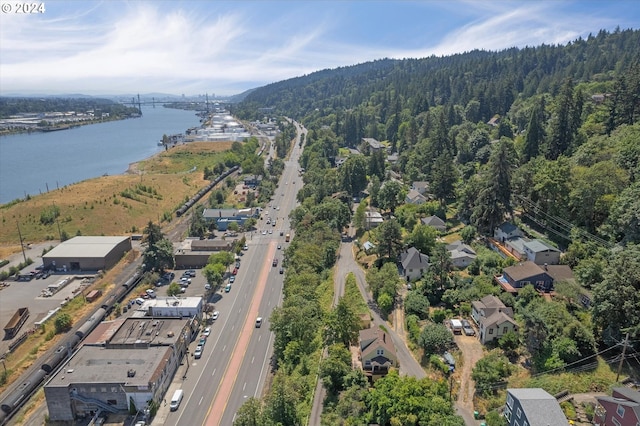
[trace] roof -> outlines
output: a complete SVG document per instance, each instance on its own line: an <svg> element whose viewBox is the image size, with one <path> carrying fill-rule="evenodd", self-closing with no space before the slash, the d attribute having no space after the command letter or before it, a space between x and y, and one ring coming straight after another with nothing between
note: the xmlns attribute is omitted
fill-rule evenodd
<svg viewBox="0 0 640 426"><path fill-rule="evenodd" d="M488 295L477 301L473 301L472 306L476 307L477 310L489 308L506 308L503 302L497 297L493 295Z"/></svg>
<svg viewBox="0 0 640 426"><path fill-rule="evenodd" d="M383 146L380 142L373 138L363 138L362 141L370 145L371 148L378 149L382 148Z"/></svg>
<svg viewBox="0 0 640 426"><path fill-rule="evenodd" d="M178 319L162 317L129 317L110 337L107 341L109 345L131 346L148 344L156 346L171 345L175 345L181 337L181 333L187 325L188 319Z"/></svg>
<svg viewBox="0 0 640 426"><path fill-rule="evenodd" d="M532 240L524 243L524 246L529 250L534 253L550 251L559 252L561 252L557 249L547 244L540 240L536 239Z"/></svg>
<svg viewBox="0 0 640 426"><path fill-rule="evenodd" d="M427 198L419 192L413 189L410 189L407 194L406 199L412 201L410 202L421 201L427 201Z"/></svg>
<svg viewBox="0 0 640 426"><path fill-rule="evenodd" d="M518 281L529 278L534 276L539 275L545 272L542 267L530 261L526 261L519 264L508 267L503 270L505 274L506 274L514 280Z"/></svg>
<svg viewBox="0 0 640 426"><path fill-rule="evenodd" d="M400 263L404 269L420 269L423 267L428 267L429 263L429 256L421 253L414 247L410 247L407 251L402 252L400 255Z"/></svg>
<svg viewBox="0 0 640 426"><path fill-rule="evenodd" d="M540 388L511 388L506 391L518 400L526 416L530 426L568 426L568 422L556 398Z"/></svg>
<svg viewBox="0 0 640 426"><path fill-rule="evenodd" d="M395 347L389 335L379 328L370 328L359 331L360 348L362 357L364 357L371 352L381 346L395 356L396 352Z"/></svg>
<svg viewBox="0 0 640 426"><path fill-rule="evenodd" d="M552 277L554 281L560 281L573 280L574 276L571 268L567 265L545 265L544 267L548 275Z"/></svg>
<svg viewBox="0 0 640 426"><path fill-rule="evenodd" d="M95 385L103 383L113 384L117 383L127 386L133 386L142 388L147 388L152 381L157 371L162 371L165 363L172 358L173 347L169 346L150 347L145 349L110 349L94 346L82 346L65 365L48 383L46 387L62 387L66 388L73 384L88 383ZM136 373L130 378L128 374L131 369Z"/></svg>
<svg viewBox="0 0 640 426"><path fill-rule="evenodd" d="M509 222L505 222L500 225L496 228L503 232L508 234L513 232L517 230L519 230L519 228L513 224Z"/></svg>
<svg viewBox="0 0 640 426"><path fill-rule="evenodd" d="M512 324L517 326L517 323L505 312L501 310L494 311L489 317L482 317L480 321L484 326L485 328L489 328L495 325L499 326L505 322L508 322ZM510 310L512 308L505 308Z"/></svg>
<svg viewBox="0 0 640 426"><path fill-rule="evenodd" d="M428 181L414 181L412 184L412 188L421 193L423 193L429 189L430 185Z"/></svg>
<svg viewBox="0 0 640 426"><path fill-rule="evenodd" d="M619 394L625 398L631 401L633 401L639 404L640 404L640 392L637 391L627 387L616 387L612 389L614 393Z"/></svg>
<svg viewBox="0 0 640 426"><path fill-rule="evenodd" d="M421 222L426 225L432 226L437 228L440 227L446 227L446 223L442 219L437 216L430 216L421 219Z"/></svg>
<svg viewBox="0 0 640 426"><path fill-rule="evenodd" d="M43 256L43 258L80 258L103 257L107 256L113 249L117 245L130 238L129 236L77 236L61 243Z"/></svg>

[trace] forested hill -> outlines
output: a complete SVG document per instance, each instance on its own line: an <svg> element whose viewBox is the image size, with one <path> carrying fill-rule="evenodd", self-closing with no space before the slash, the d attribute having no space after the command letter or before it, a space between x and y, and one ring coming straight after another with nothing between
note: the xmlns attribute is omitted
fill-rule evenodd
<svg viewBox="0 0 640 426"><path fill-rule="evenodd" d="M473 99L479 101L478 120L487 121L495 114L505 115L518 97L528 97L542 93L557 93L564 79L570 77L576 82L611 80L616 73L626 69L640 60L640 30L622 30L611 33L603 31L584 39L579 39L567 45L545 45L520 49L514 48L497 52L477 51L443 57L397 60L385 59L348 67L319 71L308 75L271 84L255 90L247 96L240 110L258 106L274 107L277 111L301 118L317 108L344 109L356 108L364 103L372 105L388 103L398 95L403 101L403 107L408 107L412 114L416 115L432 106L451 104L466 106Z"/></svg>

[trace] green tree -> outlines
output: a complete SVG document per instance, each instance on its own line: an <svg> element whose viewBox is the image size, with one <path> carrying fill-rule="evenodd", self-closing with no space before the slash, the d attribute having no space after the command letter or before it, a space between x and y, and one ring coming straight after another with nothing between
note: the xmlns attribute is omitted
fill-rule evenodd
<svg viewBox="0 0 640 426"><path fill-rule="evenodd" d="M175 265L173 250L174 250L172 242L165 238L163 238L154 244L149 246L145 251L143 255L146 270L152 270L161 271L167 269L173 269Z"/></svg>
<svg viewBox="0 0 640 426"><path fill-rule="evenodd" d="M54 323L56 333L62 333L68 331L71 327L73 323L73 320L70 314L66 313L61 313L56 316Z"/></svg>
<svg viewBox="0 0 640 426"><path fill-rule="evenodd" d="M400 182L394 180L390 180L384 182L378 195L378 204L382 209L389 210L393 213L396 207L404 203L406 198L407 190Z"/></svg>
<svg viewBox="0 0 640 426"><path fill-rule="evenodd" d="M442 354L453 342L453 338L451 333L445 325L438 323L429 323L424 326L420 335L419 342L420 346L425 350L425 356L431 354Z"/></svg>
<svg viewBox="0 0 640 426"><path fill-rule="evenodd" d="M181 293L181 288L179 284L175 282L172 282L169 286L167 290L167 295L170 297L175 296Z"/></svg>
<svg viewBox="0 0 640 426"><path fill-rule="evenodd" d="M148 245L150 247L154 246L164 238L162 231L159 225L155 224L151 221L149 221L146 227L143 231L144 236L144 240Z"/></svg>
<svg viewBox="0 0 640 426"><path fill-rule="evenodd" d="M267 419L277 425L294 425L298 424L296 405L297 398L295 392L296 387L292 378L288 378L283 370L278 370L274 377L271 388L266 398L264 410Z"/></svg>
<svg viewBox="0 0 640 426"><path fill-rule="evenodd" d="M362 155L355 155L347 158L345 162L340 167L338 171L339 175L339 180L341 183L341 189L347 192L352 196L357 196L360 192L366 188L367 182L367 159Z"/></svg>
<svg viewBox="0 0 640 426"><path fill-rule="evenodd" d="M337 343L342 343L346 348L358 341L358 333L360 329L360 321L353 308L344 297L340 298L336 307L329 312L325 318L325 341L328 346Z"/></svg>
<svg viewBox="0 0 640 426"><path fill-rule="evenodd" d="M320 367L320 375L322 378L325 388L332 394L336 394L344 389L344 379L351 371L351 353L348 348L341 344L335 344L328 347L328 357L321 362Z"/></svg>
<svg viewBox="0 0 640 426"><path fill-rule="evenodd" d="M511 359L517 355L517 351L520 346L520 339L517 333L511 330L504 334L498 341L498 346L504 351L506 356Z"/></svg>
<svg viewBox="0 0 640 426"><path fill-rule="evenodd" d="M460 234L462 241L466 244L470 244L475 238L477 234L477 230L474 226L470 225L466 225L460 232Z"/></svg>
<svg viewBox="0 0 640 426"><path fill-rule="evenodd" d="M212 287L216 287L221 285L223 281L226 270L226 265L219 263L208 263L202 270L203 275L204 275L208 282Z"/></svg>
<svg viewBox="0 0 640 426"><path fill-rule="evenodd" d="M428 298L422 294L416 291L413 291L408 293L404 301L404 310L406 315L415 315L421 319L426 319L429 315L429 306L430 306Z"/></svg>
<svg viewBox="0 0 640 426"><path fill-rule="evenodd" d="M420 224L416 224L413 229L407 240L407 244L414 247L422 253L429 255L433 250L436 244L437 232L434 228L428 225Z"/></svg>
<svg viewBox="0 0 640 426"><path fill-rule="evenodd" d="M532 110L528 126L526 131L522 157L525 163L533 158L537 157L540 152L540 148L545 138L545 133L543 124L544 102L542 97Z"/></svg>
<svg viewBox="0 0 640 426"><path fill-rule="evenodd" d="M390 219L385 221L376 228L373 233L373 237L377 244L377 251L379 256L385 256L391 259L395 259L402 247L402 234L400 226L396 219Z"/></svg>
<svg viewBox="0 0 640 426"><path fill-rule="evenodd" d="M446 151L437 158L434 164L431 175L430 188L433 193L439 201L442 207L446 206L446 201L454 196L455 192L455 188L454 187L457 180L457 173L454 164L453 158L449 151Z"/></svg>
<svg viewBox="0 0 640 426"><path fill-rule="evenodd" d="M472 377L476 384L476 392L483 395L491 395L495 393L498 385L512 373L514 369L507 358L499 353L499 351L492 351L477 362L472 371Z"/></svg>
<svg viewBox="0 0 640 426"><path fill-rule="evenodd" d="M603 275L605 279L600 283L595 285L593 289L593 321L601 333L606 344L612 345L622 340L623 330L632 327L637 327L640 323L640 245L629 244L626 248L614 253Z"/></svg>
<svg viewBox="0 0 640 426"><path fill-rule="evenodd" d="M235 426L265 426L266 419L264 419L262 402L253 396L245 401L238 411L233 424Z"/></svg>
<svg viewBox="0 0 640 426"><path fill-rule="evenodd" d="M368 270L366 275L366 279L369 289L372 293L373 299L377 301L381 293L388 293L393 298L395 298L400 279L398 275L396 264L389 262L383 265L380 269L373 267Z"/></svg>
<svg viewBox="0 0 640 426"><path fill-rule="evenodd" d="M364 229L366 224L366 212L367 204L364 200L360 203L359 203L353 218L353 223L356 228L360 230Z"/></svg>
<svg viewBox="0 0 640 426"><path fill-rule="evenodd" d="M511 179L513 159L513 147L511 142L503 138L497 145L491 155L488 163L482 174L480 186L471 218L477 228L486 233L493 232L493 229L503 221L505 214L512 213L512 209L510 200L511 196Z"/></svg>

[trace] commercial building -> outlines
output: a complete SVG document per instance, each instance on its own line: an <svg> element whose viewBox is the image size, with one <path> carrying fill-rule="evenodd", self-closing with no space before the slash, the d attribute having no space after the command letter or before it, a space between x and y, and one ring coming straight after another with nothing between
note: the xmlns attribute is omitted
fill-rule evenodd
<svg viewBox="0 0 640 426"><path fill-rule="evenodd" d="M103 270L111 268L121 260L125 253L132 249L131 240L129 236L77 236L61 243L46 254L42 256L44 267L60 271L92 271Z"/></svg>
<svg viewBox="0 0 640 426"><path fill-rule="evenodd" d="M112 413L138 411L145 413L151 412L162 400L181 361L187 352L187 347L197 329L199 323L193 319L136 317L102 323L88 336L83 345L45 385L45 394L50 421L72 421L79 418L94 416L99 410Z"/></svg>

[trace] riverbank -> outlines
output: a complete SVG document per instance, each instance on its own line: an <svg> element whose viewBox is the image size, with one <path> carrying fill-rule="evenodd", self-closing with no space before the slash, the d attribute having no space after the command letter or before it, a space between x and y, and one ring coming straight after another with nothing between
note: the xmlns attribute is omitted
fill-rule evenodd
<svg viewBox="0 0 640 426"><path fill-rule="evenodd" d="M0 206L0 259L20 251L20 234L25 244L34 244L77 235L123 235L140 233L149 221L160 222L172 216L174 211L196 192L208 183L204 178L204 167L215 164L222 152L231 148L231 142L205 142L180 145L129 165L127 172L119 175L100 176L34 196Z"/></svg>

